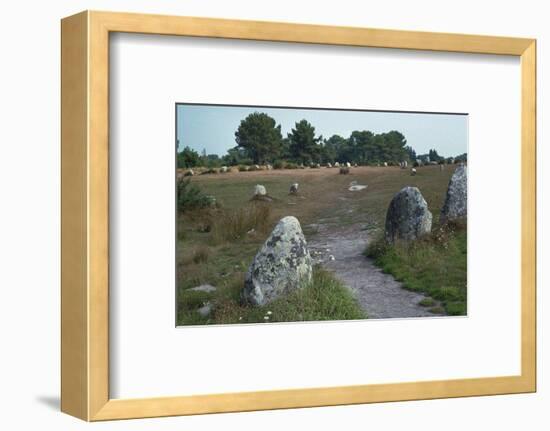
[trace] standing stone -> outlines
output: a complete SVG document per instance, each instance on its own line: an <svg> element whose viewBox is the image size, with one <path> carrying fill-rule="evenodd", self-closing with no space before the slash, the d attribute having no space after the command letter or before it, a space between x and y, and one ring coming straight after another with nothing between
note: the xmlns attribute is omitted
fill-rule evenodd
<svg viewBox="0 0 550 431"><path fill-rule="evenodd" d="M426 202L418 188L414 187L405 187L395 195L390 204L387 211L385 227L385 237L387 242L392 243L398 240L414 240L426 234L430 233L432 224L432 215L429 210Z"/></svg>
<svg viewBox="0 0 550 431"><path fill-rule="evenodd" d="M294 216L287 216L280 220L254 259L246 274L243 295L244 300L253 305L260 306L268 303L280 296L299 288L312 280L312 260L299 222Z"/></svg>
<svg viewBox="0 0 550 431"><path fill-rule="evenodd" d="M467 170L466 166L462 165L456 169L449 182L445 200L441 213L440 219L440 223L445 223L449 221L455 221L461 219L465 219L467 216Z"/></svg>
<svg viewBox="0 0 550 431"><path fill-rule="evenodd" d="M264 196L267 194L265 186L261 185L255 185L254 190L254 196Z"/></svg>

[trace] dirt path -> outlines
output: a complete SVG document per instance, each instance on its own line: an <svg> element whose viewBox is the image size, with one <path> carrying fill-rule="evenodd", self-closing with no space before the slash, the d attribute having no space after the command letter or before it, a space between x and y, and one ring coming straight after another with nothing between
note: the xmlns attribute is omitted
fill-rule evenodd
<svg viewBox="0 0 550 431"><path fill-rule="evenodd" d="M321 263L323 267L331 271L347 286L354 292L360 304L367 313L369 318L396 318L434 316L429 310L417 304L426 296L403 289L401 283L397 282L391 275L383 273L372 261L363 255L368 241L368 231L361 230L361 226L356 224L345 227L332 226L328 224L316 224L308 227L316 230L316 234L312 235L308 242L312 256L316 263Z"/></svg>

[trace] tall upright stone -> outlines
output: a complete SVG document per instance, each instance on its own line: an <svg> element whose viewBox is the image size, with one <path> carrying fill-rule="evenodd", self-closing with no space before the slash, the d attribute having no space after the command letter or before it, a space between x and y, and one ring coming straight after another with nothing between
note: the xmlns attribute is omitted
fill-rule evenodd
<svg viewBox="0 0 550 431"><path fill-rule="evenodd" d="M418 188L414 187L405 187L396 194L391 201L387 211L385 226L385 238L387 242L393 243L399 240L410 241L418 238L431 232L432 220L432 215L429 210L426 202Z"/></svg>
<svg viewBox="0 0 550 431"><path fill-rule="evenodd" d="M455 171L450 179L444 204L441 211L440 220L442 224L452 221L465 220L467 217L467 167L461 164Z"/></svg>
<svg viewBox="0 0 550 431"><path fill-rule="evenodd" d="M312 260L298 219L292 216L287 216L280 220L255 257L246 275L244 288L242 292L244 300L250 304L260 306L268 303L282 295L300 288L312 280Z"/></svg>

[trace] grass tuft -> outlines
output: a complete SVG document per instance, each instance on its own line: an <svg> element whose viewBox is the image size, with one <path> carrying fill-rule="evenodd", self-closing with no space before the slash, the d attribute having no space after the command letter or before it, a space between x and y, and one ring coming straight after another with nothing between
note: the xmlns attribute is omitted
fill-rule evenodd
<svg viewBox="0 0 550 431"><path fill-rule="evenodd" d="M446 310L444 307L440 306L437 306L430 308L429 311L434 314L446 314Z"/></svg>
<svg viewBox="0 0 550 431"><path fill-rule="evenodd" d="M227 209L221 212L213 221L211 229L211 240L212 244L220 244L241 239L250 232L266 234L271 226L271 209L268 203L257 201L253 201L248 204L240 208L232 209Z"/></svg>
<svg viewBox="0 0 550 431"><path fill-rule="evenodd" d="M435 306L435 302L433 298L427 297L426 297L419 302L418 305L425 307L431 307Z"/></svg>
<svg viewBox="0 0 550 431"><path fill-rule="evenodd" d="M204 263L208 262L208 261L210 254L210 248L205 245L199 245L194 251L192 261L196 264Z"/></svg>

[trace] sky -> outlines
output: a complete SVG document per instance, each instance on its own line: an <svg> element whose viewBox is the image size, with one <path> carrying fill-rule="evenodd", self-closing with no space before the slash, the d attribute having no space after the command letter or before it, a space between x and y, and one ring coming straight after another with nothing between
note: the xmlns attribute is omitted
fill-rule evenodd
<svg viewBox="0 0 550 431"><path fill-rule="evenodd" d="M439 155L446 157L456 156L467 152L468 134L468 116L463 114L413 113L382 111L352 111L309 109L249 107L236 106L193 105L177 104L176 132L180 150L187 145L200 153L204 150L209 154L225 155L227 150L236 146L234 134L242 120L252 112L263 112L274 118L277 124L280 124L283 138L288 134L298 121L305 119L315 127L316 136L322 135L326 139L335 134L348 138L353 130L369 130L374 133L381 133L396 130L404 135L408 144L419 154L427 153L431 149L436 149Z"/></svg>

